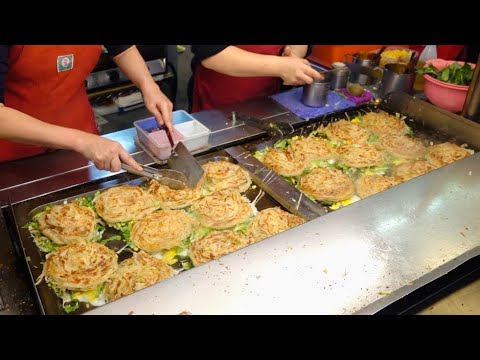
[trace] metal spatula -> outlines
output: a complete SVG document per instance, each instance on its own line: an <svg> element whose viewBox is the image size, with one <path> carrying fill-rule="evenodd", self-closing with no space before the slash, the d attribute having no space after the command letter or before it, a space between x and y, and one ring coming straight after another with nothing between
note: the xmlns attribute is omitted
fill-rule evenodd
<svg viewBox="0 0 480 360"><path fill-rule="evenodd" d="M176 146L172 151L171 155L167 163L169 168L177 171L183 173L186 177L186 185L191 188L195 187L204 174L204 172L201 166L195 158L182 142L178 142Z"/></svg>
<svg viewBox="0 0 480 360"><path fill-rule="evenodd" d="M187 181L187 177L181 172L169 169L157 169L147 166L143 166L143 171L139 171L130 166L126 164L122 163L121 167L128 172L138 175L157 180L164 185L176 190L181 190L186 188Z"/></svg>

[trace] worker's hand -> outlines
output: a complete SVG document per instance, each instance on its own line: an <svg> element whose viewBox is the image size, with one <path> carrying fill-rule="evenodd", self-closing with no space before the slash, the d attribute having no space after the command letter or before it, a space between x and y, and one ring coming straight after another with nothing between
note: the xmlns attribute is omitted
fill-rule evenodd
<svg viewBox="0 0 480 360"><path fill-rule="evenodd" d="M141 89L143 95L144 103L146 107L154 116L160 125L166 125L170 131L173 131L172 118L172 113L173 105L166 95L164 95L157 84L153 80L150 82Z"/></svg>
<svg viewBox="0 0 480 360"><path fill-rule="evenodd" d="M142 166L136 162L130 154L123 148L119 142L113 141L93 134L83 133L78 141L78 145L76 146L76 150L88 159L92 161L99 170L106 170L114 172L121 170L121 162L127 164L140 171L143 170Z"/></svg>
<svg viewBox="0 0 480 360"><path fill-rule="evenodd" d="M312 68L308 60L299 58L299 57L293 55L285 56L279 57L280 65L280 72L279 76L283 79L283 85L297 85L310 84L316 79L320 80L324 78L319 72Z"/></svg>

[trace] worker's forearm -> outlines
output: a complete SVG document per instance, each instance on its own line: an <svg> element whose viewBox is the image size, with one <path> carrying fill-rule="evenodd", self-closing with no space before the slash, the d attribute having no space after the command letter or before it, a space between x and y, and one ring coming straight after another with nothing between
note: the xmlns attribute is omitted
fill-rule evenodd
<svg viewBox="0 0 480 360"><path fill-rule="evenodd" d="M43 146L51 148L76 150L80 141L85 133L78 130L62 127L46 123L14 109L4 106L0 106L0 138L26 144Z"/></svg>
<svg viewBox="0 0 480 360"><path fill-rule="evenodd" d="M136 86L142 90L146 85L151 85L152 82L154 82L150 73L143 59L136 46L132 46L123 52L113 58L115 62L121 70Z"/></svg>
<svg viewBox="0 0 480 360"><path fill-rule="evenodd" d="M308 49L308 45L288 45L291 49L293 54L301 58L304 58L306 54Z"/></svg>
<svg viewBox="0 0 480 360"><path fill-rule="evenodd" d="M277 76L281 73L282 59L278 56L259 54L249 52L234 46L229 46L222 51L202 61L202 65L209 69L231 76L241 77L264 76Z"/></svg>

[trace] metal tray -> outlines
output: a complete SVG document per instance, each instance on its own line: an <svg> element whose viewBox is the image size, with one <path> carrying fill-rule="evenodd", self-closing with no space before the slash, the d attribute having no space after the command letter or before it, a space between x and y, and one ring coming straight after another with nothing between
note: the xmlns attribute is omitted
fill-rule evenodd
<svg viewBox="0 0 480 360"><path fill-rule="evenodd" d="M133 180L125 181L125 177L111 181L98 184L92 184L47 195L23 202L12 206L12 212L16 228L16 240L18 244L17 249L21 256L26 262L36 301L42 314L65 314L61 301L43 280L37 287L33 285L42 272L45 254L41 252L31 238L29 231L21 227L30 221L32 217L49 205L61 204L77 198L91 195L113 186L124 185L140 185L149 180L145 178L138 178ZM273 198L263 186L256 176L252 176L253 183L258 187L249 189L244 194L251 201L256 200L256 206L258 210L279 206L284 210L289 210ZM201 164L211 161L223 160L237 163L229 154L223 151L219 151L196 158ZM123 241L110 241L107 246L117 251L126 245ZM70 314L80 314L90 310L94 307L81 302L79 309ZM114 229L107 227L102 238L121 233ZM124 251L119 254L119 262L131 256L130 252ZM291 212L306 217L295 209Z"/></svg>

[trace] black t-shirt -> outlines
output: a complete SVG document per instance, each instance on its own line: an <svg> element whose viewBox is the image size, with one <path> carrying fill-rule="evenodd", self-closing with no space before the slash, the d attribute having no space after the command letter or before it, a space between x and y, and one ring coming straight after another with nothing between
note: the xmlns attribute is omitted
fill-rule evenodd
<svg viewBox="0 0 480 360"><path fill-rule="evenodd" d="M10 45L0 45L0 103L4 102L5 83L8 70L8 62ZM118 55L123 52L127 49L133 45L104 45L108 52L111 57Z"/></svg>

